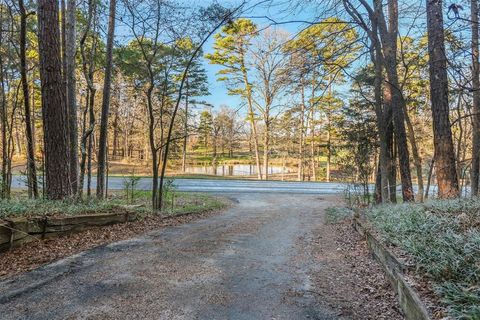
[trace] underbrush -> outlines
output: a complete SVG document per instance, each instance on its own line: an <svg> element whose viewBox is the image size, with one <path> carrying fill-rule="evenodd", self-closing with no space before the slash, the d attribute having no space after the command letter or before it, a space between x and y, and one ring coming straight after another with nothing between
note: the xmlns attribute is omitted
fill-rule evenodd
<svg viewBox="0 0 480 320"><path fill-rule="evenodd" d="M74 215L105 212L113 210L123 204L122 202L115 199L102 200L91 199L78 201L76 200L69 200L55 201L40 199L25 199L21 197L0 201L0 218L3 218L17 216L33 216L54 215L58 214L67 215Z"/></svg>
<svg viewBox="0 0 480 320"><path fill-rule="evenodd" d="M366 215L369 221L385 240L407 252L414 259L417 270L426 275L434 284L434 289L441 298L451 316L457 319L480 319L480 199L457 199L455 200L440 200L430 201L423 204L412 204L380 205L367 210Z"/></svg>
<svg viewBox="0 0 480 320"><path fill-rule="evenodd" d="M0 219L10 217L24 217L61 215L65 216L113 212L127 209L148 214L152 213L151 206L151 192L143 191L136 191L134 197L130 196L126 196L121 192L112 193L107 200L98 200L95 198L88 198L80 200L76 199L69 199L60 201L56 201L41 199L28 199L25 194L16 194L11 200L0 200ZM227 205L221 199L209 195L196 193L171 192L166 195L164 200L165 206L162 215L174 215L188 213L193 213L220 209Z"/></svg>

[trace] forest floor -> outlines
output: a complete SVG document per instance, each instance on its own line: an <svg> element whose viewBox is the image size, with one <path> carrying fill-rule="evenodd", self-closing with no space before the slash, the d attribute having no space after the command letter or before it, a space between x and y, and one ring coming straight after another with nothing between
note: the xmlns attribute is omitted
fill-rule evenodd
<svg viewBox="0 0 480 320"><path fill-rule="evenodd" d="M28 318L33 319L124 319L128 318L163 319L402 319L395 298L381 269L370 257L365 247L348 222L326 224L325 209L340 202L339 196L243 193L225 195L235 204L224 212L217 212L159 221L154 220L108 227L54 240L45 248L20 248L8 253L0 261L14 261L9 255L20 254L25 250L24 258L42 249L38 256L47 256L59 252L52 260L90 248L94 248L37 269L31 272L11 277L0 283L0 313L4 319ZM113 242L143 233L149 230L155 230L129 240Z"/></svg>

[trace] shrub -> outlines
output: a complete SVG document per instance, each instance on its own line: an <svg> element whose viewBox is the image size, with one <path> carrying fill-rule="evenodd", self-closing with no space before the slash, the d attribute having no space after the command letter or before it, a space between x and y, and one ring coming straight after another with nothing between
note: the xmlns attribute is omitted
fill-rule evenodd
<svg viewBox="0 0 480 320"><path fill-rule="evenodd" d="M378 230L385 240L397 246L408 253L414 259L417 270L424 274L434 282L436 291L441 297L451 315L458 319L480 319L480 286L480 199L457 199L455 200L441 200L431 201L421 204L382 205L369 209L366 213L367 218L374 227Z"/></svg>

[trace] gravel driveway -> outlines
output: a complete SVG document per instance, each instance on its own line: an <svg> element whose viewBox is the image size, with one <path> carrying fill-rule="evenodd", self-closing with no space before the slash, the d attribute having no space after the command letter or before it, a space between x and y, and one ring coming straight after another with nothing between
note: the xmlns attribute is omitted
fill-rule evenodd
<svg viewBox="0 0 480 320"><path fill-rule="evenodd" d="M159 230L133 239L95 248L0 283L0 319L231 319L338 319L340 313L327 305L317 289L312 275L318 274L320 267L314 257L313 243L317 243L319 226L324 224L324 210L336 200L331 196L280 194L243 194L228 195L237 204L224 213L191 223ZM333 245L332 251L339 250Z"/></svg>

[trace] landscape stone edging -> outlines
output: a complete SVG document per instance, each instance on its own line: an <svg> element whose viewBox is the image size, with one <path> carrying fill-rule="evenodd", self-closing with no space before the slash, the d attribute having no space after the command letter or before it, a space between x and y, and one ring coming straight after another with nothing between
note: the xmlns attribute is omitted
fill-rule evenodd
<svg viewBox="0 0 480 320"><path fill-rule="evenodd" d="M365 226L359 217L354 217L353 221L355 230L361 235L365 237L368 247L377 261L379 261L389 279L396 294L401 308L407 320L432 320L424 304L421 300L418 293L407 282L404 276L407 269L405 265L378 240L373 236L368 227Z"/></svg>
<svg viewBox="0 0 480 320"><path fill-rule="evenodd" d="M114 224L134 221L139 218L139 214L125 210L124 212L118 213L108 213L89 215L81 215L57 218L42 217L28 218L11 218L0 221L0 252L37 240L48 238L54 238L64 234L77 232L95 227L105 226Z"/></svg>

